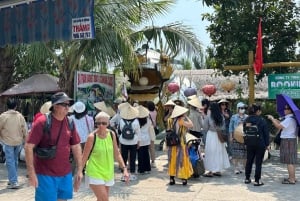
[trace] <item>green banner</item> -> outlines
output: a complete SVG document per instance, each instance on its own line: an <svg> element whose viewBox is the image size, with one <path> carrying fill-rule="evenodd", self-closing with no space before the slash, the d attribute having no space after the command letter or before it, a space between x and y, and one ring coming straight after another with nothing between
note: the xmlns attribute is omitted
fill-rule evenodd
<svg viewBox="0 0 300 201"><path fill-rule="evenodd" d="M294 99L300 99L300 74L298 73L294 73L296 74L276 74L268 75L268 95L269 99L276 99L276 94L285 94L289 96Z"/></svg>

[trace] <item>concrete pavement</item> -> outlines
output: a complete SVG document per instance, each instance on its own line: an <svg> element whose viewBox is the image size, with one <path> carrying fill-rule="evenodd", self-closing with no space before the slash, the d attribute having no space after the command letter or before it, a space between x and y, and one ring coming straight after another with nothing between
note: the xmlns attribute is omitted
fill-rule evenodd
<svg viewBox="0 0 300 201"><path fill-rule="evenodd" d="M167 162L167 155L163 152L158 150L156 159L157 168L153 168L151 174L145 175L138 175L138 181L132 181L127 185L120 181L121 173L116 169L116 183L110 190L110 201L121 201L125 200L132 201L180 201L184 200L189 201L196 201L200 200L209 201L274 201L288 201L299 200L300 194L300 181L294 185L287 185L281 184L282 179L287 176L287 171L285 166L281 165L278 161L278 151L271 151L272 158L263 164L262 175L262 180L265 184L264 186L256 187L251 184L243 184L244 174L235 175L232 168L225 171L221 177L216 177L210 178L202 177L195 179L190 179L187 186L182 186L181 180L176 180L176 185L172 186L168 185L169 179L166 168ZM30 201L34 200L34 189L28 186L27 182L25 164L20 163L19 179L22 187L16 190L6 189L7 180L6 177L6 170L4 164L0 164L0 201ZM93 194L83 183L79 192L74 194L73 201L89 201L96 200ZM297 178L300 178L300 168L296 167Z"/></svg>

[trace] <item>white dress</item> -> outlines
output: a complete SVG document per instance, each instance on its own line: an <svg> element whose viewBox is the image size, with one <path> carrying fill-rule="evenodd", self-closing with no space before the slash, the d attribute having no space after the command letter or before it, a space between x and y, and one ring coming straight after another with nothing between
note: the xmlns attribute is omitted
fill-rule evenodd
<svg viewBox="0 0 300 201"><path fill-rule="evenodd" d="M220 172L224 170L225 169L230 167L230 164L227 152L225 147L226 143L221 143L215 130L215 128L211 128L209 127L213 127L211 121L213 120L205 120L208 121L204 123L204 125L208 125L208 129L206 137L205 152L204 164L205 168L207 171L216 172Z"/></svg>

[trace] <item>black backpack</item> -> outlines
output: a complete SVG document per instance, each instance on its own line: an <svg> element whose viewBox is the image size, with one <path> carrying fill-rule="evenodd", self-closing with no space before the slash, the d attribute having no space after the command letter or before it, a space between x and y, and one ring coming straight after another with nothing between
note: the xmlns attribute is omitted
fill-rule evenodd
<svg viewBox="0 0 300 201"><path fill-rule="evenodd" d="M250 146L258 146L260 143L260 139L261 137L257 126L258 122L254 123L255 122L249 122L245 121L243 126L244 138L245 145Z"/></svg>
<svg viewBox="0 0 300 201"><path fill-rule="evenodd" d="M134 121L130 121L129 123L125 120L123 120L125 124L122 129L121 132L123 138L127 140L132 140L134 137L135 133L132 127L132 122Z"/></svg>
<svg viewBox="0 0 300 201"><path fill-rule="evenodd" d="M45 115L46 117L46 121L43 128L43 133L51 134L50 133L50 131L52 123L52 118L51 113L47 113ZM74 130L74 122L72 118L68 116L67 115L68 122L68 126L71 132Z"/></svg>

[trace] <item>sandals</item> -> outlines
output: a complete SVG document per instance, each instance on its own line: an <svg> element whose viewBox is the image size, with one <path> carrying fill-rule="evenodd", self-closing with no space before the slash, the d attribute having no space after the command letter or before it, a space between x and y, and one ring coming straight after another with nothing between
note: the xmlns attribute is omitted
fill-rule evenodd
<svg viewBox="0 0 300 201"><path fill-rule="evenodd" d="M289 178L285 178L282 180L289 180ZM295 179L295 183L299 180Z"/></svg>
<svg viewBox="0 0 300 201"><path fill-rule="evenodd" d="M295 182L293 182L288 179L284 179L282 182L282 184L295 184Z"/></svg>
<svg viewBox="0 0 300 201"><path fill-rule="evenodd" d="M170 176L170 180L169 185L175 185L175 180L174 176Z"/></svg>
<svg viewBox="0 0 300 201"><path fill-rule="evenodd" d="M220 172L216 172L212 174L214 175L212 176L220 176L218 177L222 176Z"/></svg>
<svg viewBox="0 0 300 201"><path fill-rule="evenodd" d="M245 179L244 182L246 184L250 184L251 182L251 180L249 179Z"/></svg>
<svg viewBox="0 0 300 201"><path fill-rule="evenodd" d="M202 175L205 177L213 177L213 174L211 173L206 173Z"/></svg>
<svg viewBox="0 0 300 201"><path fill-rule="evenodd" d="M260 186L264 185L264 183L260 181L257 182L256 180L253 185L256 186Z"/></svg>

